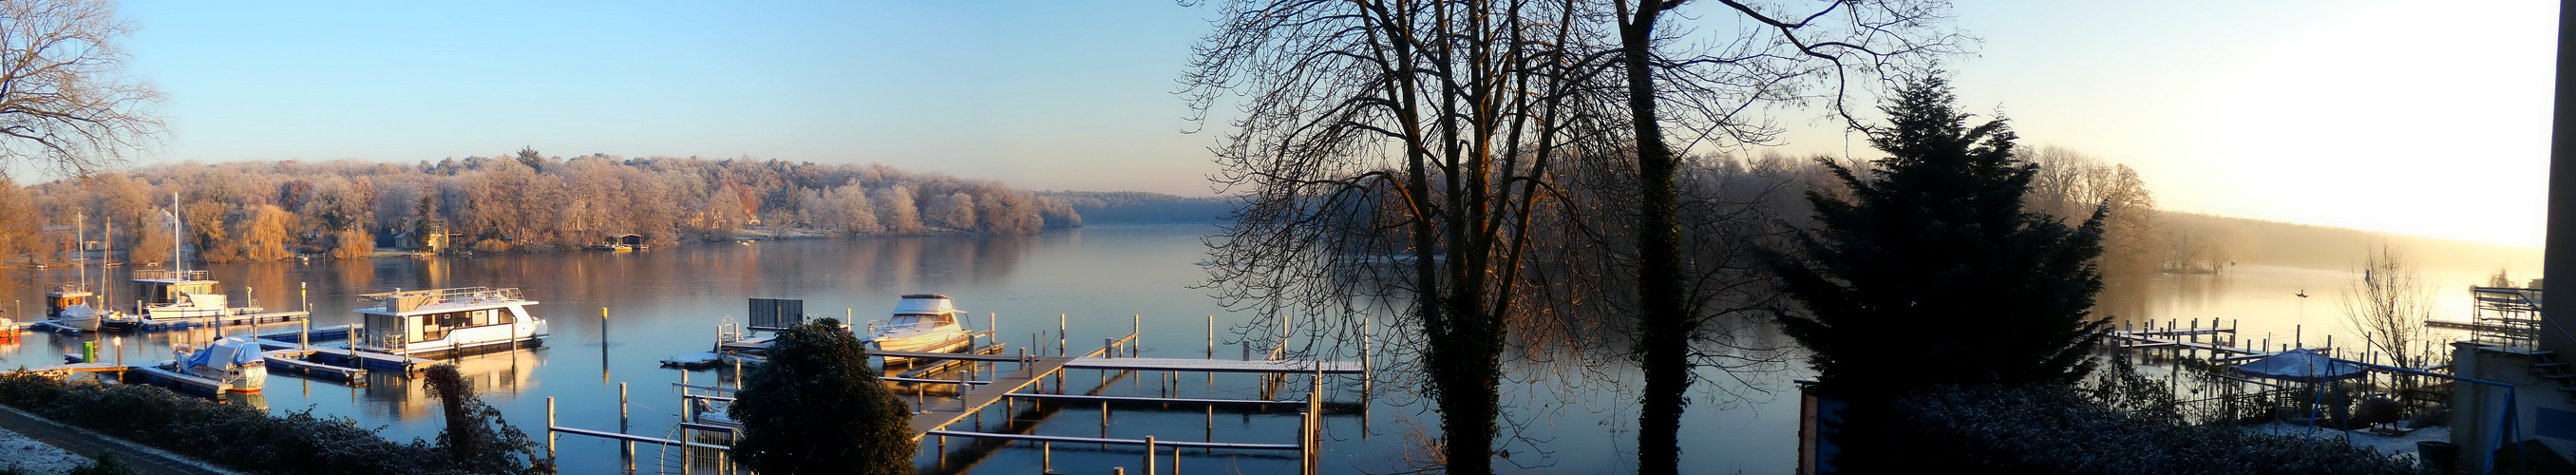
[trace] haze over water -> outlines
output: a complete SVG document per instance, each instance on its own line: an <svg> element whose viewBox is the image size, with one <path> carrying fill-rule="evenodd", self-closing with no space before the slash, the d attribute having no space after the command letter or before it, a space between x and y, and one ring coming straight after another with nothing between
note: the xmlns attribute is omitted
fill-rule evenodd
<svg viewBox="0 0 2576 475"><path fill-rule="evenodd" d="M1033 333L1054 331L1058 314L1068 317L1070 346L1078 353L1129 331L1141 315L1144 356L1203 357L1209 316L1217 321L1217 358L1237 358L1232 331L1251 316L1225 312L1196 284L1207 224L1189 225L1101 225L1034 236L938 236L678 245L631 253L573 252L214 265L208 270L238 302L252 288L259 304L274 311L298 308L297 283L309 284L314 327L353 323L360 293L479 285L522 288L553 333L541 349L466 357L457 362L487 401L504 411L510 422L542 440L546 397L557 397L559 425L616 430L617 383L628 383L633 433L668 437L681 403L668 384L681 381L683 372L659 367L660 359L707 350L724 315L743 316L749 297L804 299L811 315L881 319L902 293L947 293L983 327L987 313L999 322L1001 342L1026 347ZM2312 346L2329 333L2351 346L2335 300L2356 275L2339 267L2245 263L2221 275L2164 275L2112 280L2099 310L2126 319L2239 318L2249 344L2269 331L2278 345L2302 324ZM1705 371L1684 425L1684 467L1715 472L1778 473L1794 468L1796 396L1790 381L1812 375L1793 358L1747 378L1769 392L1747 391L1730 376ZM1634 416L1631 400L1610 389L1561 390L1551 381L1507 382L1509 462L1540 471L1585 472L1631 470ZM1097 408L1074 405L1035 425L1036 434L1181 440L1292 444L1297 420L1293 412L1216 412L1212 429L1202 408L1114 409L1106 432ZM302 410L351 417L398 440L434 436L440 427L437 410L415 380L377 374L365 388L280 373L271 376L261 400L274 412ZM1328 417L1325 469L1333 474L1397 470L1438 417L1402 387L1380 384L1367 421L1373 433L1363 440L1355 414ZM1010 473L1036 473L1042 461L1034 445L1013 444L998 450L972 450L952 438L946 469ZM118 336L30 333L0 347L0 367L55 365L86 341ZM2465 286L2482 283L2494 269L2437 263L2420 266L2444 319L2466 318ZM1179 463L1193 472L1287 473L1295 469L1287 454L1211 455L1187 450ZM616 445L600 439L564 435L560 447L565 473L609 473L620 466ZM1137 450L1059 445L1054 454L1058 471L1099 472L1114 466L1139 467ZM1097 387L1103 395L1160 395L1158 372L1124 377L1076 370L1066 372L1069 393ZM1181 374L1177 397L1260 399L1253 376ZM127 362L168 360L171 341L203 342L214 329L123 335ZM17 271L5 296L40 312L42 291L76 276L74 268ZM110 299L132 300L123 268L115 269ZM692 383L730 382L731 370L689 372ZM1356 401L1357 386L1334 380L1329 401ZM940 468L935 441L925 440L919 466ZM1613 367L1607 375L1557 374L1570 379L1635 378ZM1001 431L1002 409L985 412L983 430ZM652 473L656 449L644 445L639 470ZM114 345L102 339L102 358L112 358ZM296 326L271 324L261 331L291 330ZM604 345L600 308L608 308Z"/></svg>

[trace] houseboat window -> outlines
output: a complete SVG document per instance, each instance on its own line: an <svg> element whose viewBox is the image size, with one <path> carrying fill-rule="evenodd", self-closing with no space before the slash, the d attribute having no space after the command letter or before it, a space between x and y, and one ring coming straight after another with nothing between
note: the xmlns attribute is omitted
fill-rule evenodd
<svg viewBox="0 0 2576 475"><path fill-rule="evenodd" d="M423 341L443 339L447 331L456 328L474 326L474 312L449 312L420 316Z"/></svg>
<svg viewBox="0 0 2576 475"><path fill-rule="evenodd" d="M371 340L367 342L378 348L390 348L400 341L399 337L404 333L404 327L399 319L390 315L366 314L365 319L365 330Z"/></svg>

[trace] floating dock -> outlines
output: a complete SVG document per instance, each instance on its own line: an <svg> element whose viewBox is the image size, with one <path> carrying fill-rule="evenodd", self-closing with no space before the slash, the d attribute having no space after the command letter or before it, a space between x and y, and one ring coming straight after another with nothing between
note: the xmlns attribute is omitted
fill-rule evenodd
<svg viewBox="0 0 2576 475"><path fill-rule="evenodd" d="M123 321L110 320L102 323L102 327L131 331L154 331L184 329L205 326L219 326L244 325L292 321L306 319L310 313L302 311L289 311L287 312L249 313L227 315L156 320L146 319Z"/></svg>
<svg viewBox="0 0 2576 475"><path fill-rule="evenodd" d="M138 366L130 368L130 372L135 373L146 380L158 380L167 381L186 388L202 390L212 393L222 393L227 385L223 382L180 373L160 368L156 365L173 363L167 360L154 365Z"/></svg>

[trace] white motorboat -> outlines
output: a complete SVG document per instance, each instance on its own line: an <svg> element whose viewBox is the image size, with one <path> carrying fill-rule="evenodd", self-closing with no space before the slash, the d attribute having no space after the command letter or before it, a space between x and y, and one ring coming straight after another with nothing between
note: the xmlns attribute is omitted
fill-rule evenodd
<svg viewBox="0 0 2576 475"><path fill-rule="evenodd" d="M202 349L193 349L185 345L175 347L177 371L187 375L223 382L225 392L256 393L262 390L267 374L264 350L248 337L235 336L218 339Z"/></svg>
<svg viewBox="0 0 2576 475"><path fill-rule="evenodd" d="M911 294L902 296L890 320L871 322L871 332L867 342L876 350L885 351L936 352L953 352L970 345L974 335L962 327L959 317L966 313L956 309L948 296L936 294ZM889 362L906 359L889 357Z"/></svg>
<svg viewBox="0 0 2576 475"><path fill-rule="evenodd" d="M545 321L530 314L526 307L540 302L525 299L518 288L471 287L432 290L400 291L362 295L380 302L380 306L355 310L361 316L362 327L355 330L353 345L359 350L427 358L457 352L509 347L537 347L549 334Z"/></svg>

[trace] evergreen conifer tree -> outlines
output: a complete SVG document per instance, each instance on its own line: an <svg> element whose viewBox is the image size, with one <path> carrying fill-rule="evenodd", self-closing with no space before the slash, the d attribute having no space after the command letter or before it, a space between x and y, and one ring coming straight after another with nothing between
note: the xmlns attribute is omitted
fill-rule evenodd
<svg viewBox="0 0 2576 475"><path fill-rule="evenodd" d="M1810 363L1819 373L1819 389L1862 405L1933 386L2068 384L2082 379L2093 367L2090 356L2106 336L2107 320L2092 318L2090 309L2102 283L2094 258L2101 254L2103 211L2074 228L2022 207L2036 167L2013 156L2014 135L2001 117L1971 128L1946 80L1936 74L1907 81L1893 100L1881 106L1891 124L1869 130L1871 145L1889 155L1861 173L1828 161L1825 165L1850 189L1846 196L1809 191L1818 227L1794 234L1790 253L1771 255L1771 267L1804 311L1777 315L1787 334L1812 352Z"/></svg>
<svg viewBox="0 0 2576 475"><path fill-rule="evenodd" d="M759 473L777 475L802 474L909 474L915 471L910 461L918 446L909 436L910 411L881 381L877 372L867 364L867 354L861 343L835 319L824 318L784 330L770 347L769 360L748 373L744 386L726 414L744 425L744 436L734 447L737 456Z"/></svg>

